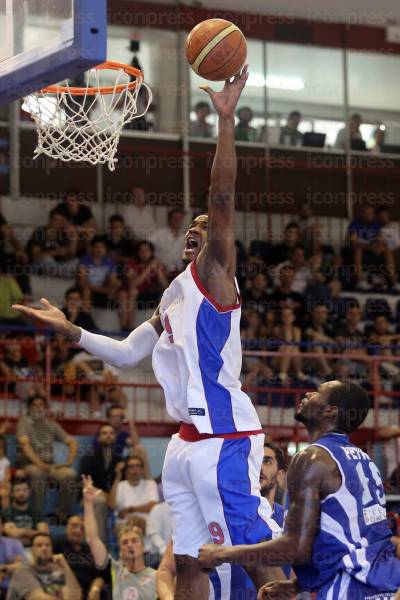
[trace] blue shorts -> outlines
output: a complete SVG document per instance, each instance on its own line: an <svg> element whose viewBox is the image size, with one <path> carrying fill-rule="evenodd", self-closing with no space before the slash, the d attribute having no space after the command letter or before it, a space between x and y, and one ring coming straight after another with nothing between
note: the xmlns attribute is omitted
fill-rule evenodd
<svg viewBox="0 0 400 600"><path fill-rule="evenodd" d="M317 600L394 600L396 592L384 591L378 591L369 587L353 578L345 572L339 572L333 581L331 581L318 591Z"/></svg>

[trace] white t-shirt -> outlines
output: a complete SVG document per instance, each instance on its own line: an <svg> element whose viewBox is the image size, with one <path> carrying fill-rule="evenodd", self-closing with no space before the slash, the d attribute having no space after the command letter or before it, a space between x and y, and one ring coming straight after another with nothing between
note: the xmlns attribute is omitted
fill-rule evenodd
<svg viewBox="0 0 400 600"><path fill-rule="evenodd" d="M0 459L0 483L2 483L5 479L6 473L6 469L10 467L10 462L8 458L6 457L4 457Z"/></svg>
<svg viewBox="0 0 400 600"><path fill-rule="evenodd" d="M149 238L154 245L156 258L166 266L168 271L173 271L181 268L182 264L182 256L185 243L185 233L180 233L176 238L169 227L165 227L156 230Z"/></svg>
<svg viewBox="0 0 400 600"><path fill-rule="evenodd" d="M157 227L156 218L155 220L153 208L149 206L144 206L143 208L139 208L134 205L127 205L122 210L122 215L127 226L130 227L138 241L143 240L147 240Z"/></svg>
<svg viewBox="0 0 400 600"><path fill-rule="evenodd" d="M153 507L148 516L147 525L147 530L146 532L153 551L157 552L161 555L163 555L166 549L166 547L172 535L172 515L170 506L165 502L161 502Z"/></svg>
<svg viewBox="0 0 400 600"><path fill-rule="evenodd" d="M389 250L394 250L400 247L400 238L399 225L396 223L391 223L381 228L380 233L381 237L385 242Z"/></svg>
<svg viewBox="0 0 400 600"><path fill-rule="evenodd" d="M117 487L116 500L116 510L117 514L122 510L129 507L142 505L151 502L158 502L159 500L158 488L155 481L142 479L137 486L133 486L126 480L120 482ZM132 514L143 518L147 521L149 513L133 512ZM124 519L118 519L117 523L123 523Z"/></svg>

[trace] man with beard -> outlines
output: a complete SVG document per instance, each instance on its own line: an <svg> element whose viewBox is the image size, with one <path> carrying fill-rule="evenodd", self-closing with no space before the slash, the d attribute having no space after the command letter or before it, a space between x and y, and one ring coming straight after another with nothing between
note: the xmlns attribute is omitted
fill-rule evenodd
<svg viewBox="0 0 400 600"><path fill-rule="evenodd" d="M25 547L31 545L31 540L39 531L49 533L48 525L43 518L41 514L36 513L32 508L30 499L31 497L31 487L29 481L25 479L15 479L12 484L12 501L10 507L2 512L2 517L4 522L3 531L9 537L19 539Z"/></svg>
<svg viewBox="0 0 400 600"><path fill-rule="evenodd" d="M291 598L302 590L318 592L317 600L339 600L351 598L355 600L393 600L400 585L400 563L386 518L384 489L378 469L365 452L350 443L348 436L361 426L368 414L370 403L367 393L358 385L345 381L333 381L322 384L317 391L306 393L294 417L306 426L312 444L294 457L288 470L287 483L290 499L284 535L280 538L252 546L225 548L207 545L200 550L199 562L204 568L212 568L227 561L247 565L258 564L271 565L293 564L296 577L290 581L268 583L261 588L258 599Z"/></svg>
<svg viewBox="0 0 400 600"><path fill-rule="evenodd" d="M48 534L38 532L32 541L32 564L26 564L20 567L14 574L11 580L6 600L81 600L81 589L63 554L53 555L52 539Z"/></svg>
<svg viewBox="0 0 400 600"><path fill-rule="evenodd" d="M99 492L93 485L91 478L83 476L84 518L86 536L97 568L104 569L110 564L112 573L113 588L112 593L113 600L125 600L129 599L142 600L156 600L156 571L144 565L144 548L143 533L139 527L126 526L120 530L118 538L120 553L117 560L109 555L106 547L100 538L93 506L94 501Z"/></svg>
<svg viewBox="0 0 400 600"><path fill-rule="evenodd" d="M264 455L260 475L261 496L265 497L269 502L273 511L272 517L282 528L284 519L284 510L282 506L275 501L277 492L283 492L285 485L285 462L283 453L280 447L272 442L265 442L264 447Z"/></svg>
<svg viewBox="0 0 400 600"><path fill-rule="evenodd" d="M17 466L22 467L32 481L32 506L36 513L41 513L44 503L46 488L48 480L55 480L59 487L59 496L58 505L55 511L61 520L71 513L75 501L76 473L71 467L74 461L78 447L76 440L67 434L58 423L49 417L46 398L36 394L29 399L27 404L28 414L18 420L16 435L18 443L17 454ZM54 464L54 442L63 442L68 448L69 452L65 464Z"/></svg>

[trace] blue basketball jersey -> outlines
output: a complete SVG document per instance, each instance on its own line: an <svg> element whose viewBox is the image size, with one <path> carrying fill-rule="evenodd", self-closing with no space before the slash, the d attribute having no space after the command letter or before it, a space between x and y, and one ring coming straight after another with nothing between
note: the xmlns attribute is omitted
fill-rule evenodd
<svg viewBox="0 0 400 600"><path fill-rule="evenodd" d="M322 437L313 444L324 449L336 463L341 474L342 484L338 491L325 498L321 503L320 526L313 545L311 564L293 567L303 590L315 591L325 586L342 571L373 590L390 592L395 591L400 587L400 560L395 557L395 549L391 541L391 533L386 520L386 503L384 489L378 468L365 452L351 444L346 435L331 433Z"/></svg>

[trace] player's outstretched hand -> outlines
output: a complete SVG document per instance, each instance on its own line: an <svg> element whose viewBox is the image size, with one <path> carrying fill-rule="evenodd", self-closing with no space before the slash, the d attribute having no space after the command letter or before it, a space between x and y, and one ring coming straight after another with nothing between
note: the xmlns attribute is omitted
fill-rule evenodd
<svg viewBox="0 0 400 600"><path fill-rule="evenodd" d="M223 557L223 547L213 544L210 544L202 546L199 551L199 558L198 556L199 563L202 569L212 569L220 565L224 562Z"/></svg>
<svg viewBox="0 0 400 600"><path fill-rule="evenodd" d="M42 308L34 308L19 304L12 305L13 310L17 311L30 319L38 319L47 325L53 328L56 332L61 333L75 341L79 341L80 335L80 329L69 322L63 312L55 306L51 304L46 298L42 298L40 301Z"/></svg>
<svg viewBox="0 0 400 600"><path fill-rule="evenodd" d="M268 583L261 587L259 591L257 596L257 600L291 600L295 599L299 591L296 581L273 581Z"/></svg>
<svg viewBox="0 0 400 600"><path fill-rule="evenodd" d="M215 109L219 115L224 118L229 118L234 116L237 104L249 76L248 69L248 65L245 65L241 71L231 80L226 80L224 87L221 91L217 92L212 89L208 85L200 86L210 97Z"/></svg>

